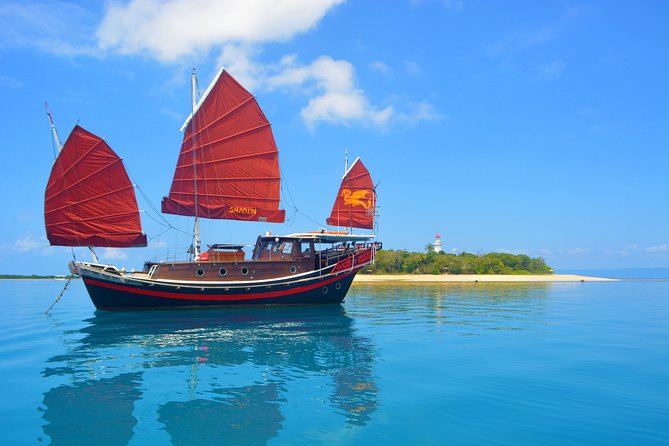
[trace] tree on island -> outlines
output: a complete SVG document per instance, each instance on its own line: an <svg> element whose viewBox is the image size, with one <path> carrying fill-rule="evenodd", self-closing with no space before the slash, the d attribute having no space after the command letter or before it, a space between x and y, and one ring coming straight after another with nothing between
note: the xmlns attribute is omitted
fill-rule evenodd
<svg viewBox="0 0 669 446"><path fill-rule="evenodd" d="M514 254L494 252L479 255L463 252L456 254L449 254L441 252L428 251L426 246L426 254L401 250L382 250L377 252L375 264L363 268L362 273L367 274L505 274L552 274L553 270L546 264L543 258L532 258L523 254L518 255Z"/></svg>

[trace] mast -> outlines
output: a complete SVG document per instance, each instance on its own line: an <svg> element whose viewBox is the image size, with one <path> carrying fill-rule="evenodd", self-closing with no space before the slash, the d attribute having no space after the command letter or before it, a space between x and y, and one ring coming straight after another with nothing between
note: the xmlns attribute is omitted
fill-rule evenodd
<svg viewBox="0 0 669 446"><path fill-rule="evenodd" d="M345 176L348 171L349 166L348 163L348 152L346 147L345 149L345 169L344 174Z"/></svg>
<svg viewBox="0 0 669 446"><path fill-rule="evenodd" d="M192 252L193 257L196 258L200 256L200 225L198 213L197 173L196 164L197 159L196 154L195 137L196 133L195 124L195 111L197 104L197 79L195 69L193 67L192 76L192 81L191 85L192 93L192 121L191 119L192 132L191 132L193 144L192 143L193 169L194 204L195 217L193 233Z"/></svg>
<svg viewBox="0 0 669 446"><path fill-rule="evenodd" d="M48 105L46 101L45 104L46 113L48 117L50 124L52 135L54 142L55 145L58 150L58 153L60 153L62 149L62 145L61 143L54 124L52 117L48 108Z"/></svg>

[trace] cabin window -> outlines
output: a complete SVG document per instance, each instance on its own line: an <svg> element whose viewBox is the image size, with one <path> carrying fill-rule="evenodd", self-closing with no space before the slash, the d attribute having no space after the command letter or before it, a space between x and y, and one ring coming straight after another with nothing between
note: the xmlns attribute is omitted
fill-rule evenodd
<svg viewBox="0 0 669 446"><path fill-rule="evenodd" d="M293 242L291 241L285 241L281 244L280 249L281 247L281 253L284 255L288 255L292 254L293 248Z"/></svg>
<svg viewBox="0 0 669 446"><path fill-rule="evenodd" d="M309 241L305 241L301 243L302 247L301 248L302 256L305 257L311 257L314 251L313 247L313 243Z"/></svg>
<svg viewBox="0 0 669 446"><path fill-rule="evenodd" d="M277 248L276 248L274 240L262 240L255 255L254 259L267 259L271 258L273 250L275 253Z"/></svg>
<svg viewBox="0 0 669 446"><path fill-rule="evenodd" d="M219 271L219 275L222 276L226 276L227 274L227 269L225 268L220 268Z"/></svg>
<svg viewBox="0 0 669 446"><path fill-rule="evenodd" d="M248 268L244 267L242 268L241 269L241 274L244 275L248 275L249 271Z"/></svg>
<svg viewBox="0 0 669 446"><path fill-rule="evenodd" d="M335 286L336 290L340 290L341 289L341 285L340 283L336 283Z"/></svg>
<svg viewBox="0 0 669 446"><path fill-rule="evenodd" d="M200 277L204 276L205 272L203 268L197 268L196 270L196 274L199 278Z"/></svg>
<svg viewBox="0 0 669 446"><path fill-rule="evenodd" d="M322 289L322 293L325 294L327 294L328 290L328 288L327 287L323 287Z"/></svg>
<svg viewBox="0 0 669 446"><path fill-rule="evenodd" d="M297 271L296 267L293 265L294 266L290 266L290 273L293 274Z"/></svg>

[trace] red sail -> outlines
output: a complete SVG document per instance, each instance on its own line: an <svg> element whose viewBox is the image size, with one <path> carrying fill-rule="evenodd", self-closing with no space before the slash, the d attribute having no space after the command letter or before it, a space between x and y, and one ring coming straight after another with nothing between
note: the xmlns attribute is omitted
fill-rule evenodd
<svg viewBox="0 0 669 446"><path fill-rule="evenodd" d="M201 101L191 120L187 122L181 150L169 195L163 199L161 210L165 213L208 218L273 222L282 223L285 218L285 211L279 209L280 195L280 178L277 147L269 123L252 95L225 71L221 71Z"/></svg>
<svg viewBox="0 0 669 446"><path fill-rule="evenodd" d="M126 247L147 245L146 235L142 233L140 219L134 190L121 160L105 141L77 125L69 136L53 166L45 194L45 220L47 237L51 245L70 246Z"/></svg>
<svg viewBox="0 0 669 446"><path fill-rule="evenodd" d="M357 158L346 173L343 179L330 216L327 220L327 224L335 226L373 229L374 225L374 218L376 206L376 192L369 172L362 162Z"/></svg>

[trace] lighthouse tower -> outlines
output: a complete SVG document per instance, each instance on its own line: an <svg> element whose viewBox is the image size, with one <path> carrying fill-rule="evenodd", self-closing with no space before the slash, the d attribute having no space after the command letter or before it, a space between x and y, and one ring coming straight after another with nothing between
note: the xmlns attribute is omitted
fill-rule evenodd
<svg viewBox="0 0 669 446"><path fill-rule="evenodd" d="M438 252L443 252L442 246L442 242L441 237L439 233L437 233L436 236L434 244L434 252L440 253Z"/></svg>

